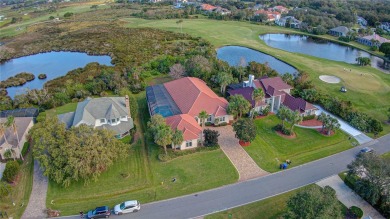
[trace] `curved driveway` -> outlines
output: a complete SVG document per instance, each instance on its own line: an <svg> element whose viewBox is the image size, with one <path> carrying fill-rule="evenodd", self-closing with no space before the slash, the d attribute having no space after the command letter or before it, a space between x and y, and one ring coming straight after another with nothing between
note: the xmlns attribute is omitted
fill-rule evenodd
<svg viewBox="0 0 390 219"><path fill-rule="evenodd" d="M328 177L341 172L347 169L347 165L352 162L359 150L366 146L373 147L376 152L381 154L390 151L390 134L381 138L340 153L312 162L290 169L258 178L194 194L142 205L141 211L133 214L120 216L114 216L111 218L115 218L126 219L124 218L166 219L193 218L236 207L277 195L306 185L314 183ZM67 218L80 218L75 216Z"/></svg>

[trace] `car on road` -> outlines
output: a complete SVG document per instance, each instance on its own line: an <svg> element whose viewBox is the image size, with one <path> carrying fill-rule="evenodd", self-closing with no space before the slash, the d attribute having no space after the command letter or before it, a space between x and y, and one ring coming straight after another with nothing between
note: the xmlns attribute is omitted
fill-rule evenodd
<svg viewBox="0 0 390 219"><path fill-rule="evenodd" d="M118 215L120 215L122 214L136 212L140 210L140 204L137 200L134 200L130 201L126 201L119 204L114 207L114 213Z"/></svg>
<svg viewBox="0 0 390 219"><path fill-rule="evenodd" d="M365 147L359 151L359 154L369 153L373 153L375 151L371 148L369 147Z"/></svg>
<svg viewBox="0 0 390 219"><path fill-rule="evenodd" d="M109 218L110 214L111 214L110 210L108 206L103 206L99 207L95 208L97 209L92 210L87 213L87 217L85 218L90 219L105 218Z"/></svg>

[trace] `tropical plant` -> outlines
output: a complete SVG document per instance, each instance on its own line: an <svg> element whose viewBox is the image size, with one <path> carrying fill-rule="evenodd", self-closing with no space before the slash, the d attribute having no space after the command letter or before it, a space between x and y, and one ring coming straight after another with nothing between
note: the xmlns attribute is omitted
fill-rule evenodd
<svg viewBox="0 0 390 219"><path fill-rule="evenodd" d="M290 114L292 111L288 108L284 106L281 106L278 111L277 113L277 117L282 121L282 129L286 128L285 127L284 124L287 119L288 119Z"/></svg>
<svg viewBox="0 0 390 219"><path fill-rule="evenodd" d="M184 142L183 136L183 132L180 130L175 130L172 135L172 147L175 151L176 150L176 146L182 144L183 140Z"/></svg>
<svg viewBox="0 0 390 219"><path fill-rule="evenodd" d="M2 179L10 183L12 183L17 175L20 169L20 164L16 161L8 161L6 164L3 174L3 175Z"/></svg>
<svg viewBox="0 0 390 219"><path fill-rule="evenodd" d="M250 142L255 139L255 138L257 134L257 130L253 120L245 118L242 118L233 123L233 129L235 132L235 137L244 142Z"/></svg>
<svg viewBox="0 0 390 219"><path fill-rule="evenodd" d="M167 145L172 144L172 139L173 135L171 127L165 124L159 126L154 135L154 142L158 145L164 148L165 153L167 156Z"/></svg>
<svg viewBox="0 0 390 219"><path fill-rule="evenodd" d="M327 133L327 135L330 135L331 131L335 131L336 129L340 128L340 125L337 119L328 115L327 117L328 117L326 125Z"/></svg>
<svg viewBox="0 0 390 219"><path fill-rule="evenodd" d="M255 88L252 94L252 100L256 101L255 102L255 107L257 107L264 97L265 95L263 89L259 88L256 89Z"/></svg>
<svg viewBox="0 0 390 219"><path fill-rule="evenodd" d="M293 129L295 125L296 124L300 124L298 123L302 122L303 118L300 114L299 111L294 111L290 113L289 112L289 117L288 119L291 123L290 133L293 133Z"/></svg>
<svg viewBox="0 0 390 219"><path fill-rule="evenodd" d="M357 61L359 65L363 66L370 65L371 63L371 59L367 57L360 57L356 58L356 60Z"/></svg>
<svg viewBox="0 0 390 219"><path fill-rule="evenodd" d="M228 106L227 111L230 114L235 116L236 117L241 118L243 114L248 113L251 107L251 104L241 95L235 95L230 97Z"/></svg>
<svg viewBox="0 0 390 219"><path fill-rule="evenodd" d="M233 82L233 75L230 73L223 72L219 72L216 77L216 79L220 86L220 91L222 95L224 95L226 90L226 86Z"/></svg>
<svg viewBox="0 0 390 219"><path fill-rule="evenodd" d="M390 58L390 44L389 42L385 42L384 44L383 42L379 48L379 51L384 53L385 55L386 56Z"/></svg>
<svg viewBox="0 0 390 219"><path fill-rule="evenodd" d="M202 129L201 144L203 143L203 132L206 120L209 116L209 114L204 110L202 110L198 115L198 117L200 121Z"/></svg>
<svg viewBox="0 0 390 219"><path fill-rule="evenodd" d="M210 147L218 145L218 138L220 135L218 131L214 130L207 129L203 131L204 135L204 145L208 147Z"/></svg>
<svg viewBox="0 0 390 219"><path fill-rule="evenodd" d="M322 127L321 132L324 132L326 125L327 127L328 120L328 116L323 112L322 111L320 115L318 115L317 120L322 122Z"/></svg>

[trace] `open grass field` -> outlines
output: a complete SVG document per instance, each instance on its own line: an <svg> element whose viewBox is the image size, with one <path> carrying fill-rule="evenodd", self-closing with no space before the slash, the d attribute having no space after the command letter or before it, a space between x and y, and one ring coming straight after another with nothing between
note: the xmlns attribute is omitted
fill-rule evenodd
<svg viewBox="0 0 390 219"><path fill-rule="evenodd" d="M9 218L12 217L16 219L20 219L26 207L29 200L32 189L34 164L33 166L32 152L30 152L26 155L24 163L21 166L18 182L17 184L12 186L11 195L4 197L0 198L0 212L6 212ZM15 206L12 205L12 202L14 202Z"/></svg>
<svg viewBox="0 0 390 219"><path fill-rule="evenodd" d="M292 53L269 47L258 38L259 34L272 33L299 33L294 30L280 27L252 24L247 22L227 21L219 21L207 19L188 19L183 21L182 26L182 32L197 36L202 37L210 41L216 48L228 45L234 45L245 46L269 54L294 66L298 69L308 72L312 80L318 89L344 100L350 100L358 110L366 113L384 122L386 119L386 111L390 106L390 74L386 74L376 69L369 67L361 67L357 65L322 59L306 55ZM125 27L145 27L158 28L171 31L181 32L180 25L175 24L177 20L148 20L133 18L122 19ZM342 82L339 84L328 84L317 78L321 75L334 75L341 78ZM384 123L384 130L381 134L390 133L390 126ZM347 94L339 92L340 86L346 86L348 90ZM351 71L344 71L344 69L351 69Z"/></svg>
<svg viewBox="0 0 390 219"><path fill-rule="evenodd" d="M282 217L286 210L287 204L288 199L300 191L305 188L316 186L318 185L313 184L288 192L263 200L246 205L235 208L225 211L206 216L205 219L249 219L253 218L270 219L277 219Z"/></svg>
<svg viewBox="0 0 390 219"><path fill-rule="evenodd" d="M274 172L279 171L279 164L287 159L292 161L291 167L297 166L315 160L352 148L352 143L348 136L340 130L331 136L325 136L314 130L295 127L294 130L297 138L289 139L279 136L272 128L281 122L274 114L261 119L255 120L258 134L255 140L251 144L250 146L244 148L247 152L261 168L269 172Z"/></svg>
<svg viewBox="0 0 390 219"><path fill-rule="evenodd" d="M92 182L85 186L83 182L76 182L68 188L64 188L50 181L48 190L47 201L47 207L60 210L62 215L67 215L76 214L81 210L86 211L100 205L107 205L111 207L125 200L137 199L142 203L150 202L165 199L209 189L236 182L238 179L238 174L228 159L220 149L213 151L197 153L181 157L164 163L160 162L157 158L160 148L142 136L145 129L146 122L149 117L145 97L145 91L137 95L138 102L140 106L138 118L135 123L139 132L139 136L137 141L131 145L131 150L128 158L116 162L107 172L103 173L97 182ZM76 106L72 103L58 108L54 111L47 111L46 114L59 114L75 110ZM171 182L172 178L176 178L176 182ZM162 77L161 80L169 80ZM152 82L157 82L157 79Z"/></svg>

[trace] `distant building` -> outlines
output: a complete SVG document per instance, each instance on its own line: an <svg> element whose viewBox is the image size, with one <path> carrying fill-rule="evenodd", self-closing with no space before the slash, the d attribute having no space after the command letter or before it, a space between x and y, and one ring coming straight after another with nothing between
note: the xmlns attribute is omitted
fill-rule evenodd
<svg viewBox="0 0 390 219"><path fill-rule="evenodd" d="M289 11L286 7L278 5L278 6L273 7L274 12L275 11L279 11L281 13L288 13Z"/></svg>
<svg viewBox="0 0 390 219"><path fill-rule="evenodd" d="M301 28L301 23L303 22L299 20L292 16L285 16L287 17L283 17L277 20L275 20L275 23L280 26L286 27L286 24L290 24L287 26L291 28L295 28L297 29Z"/></svg>
<svg viewBox="0 0 390 219"><path fill-rule="evenodd" d="M349 28L348 28L344 26L340 26L329 30L329 32L328 33L333 36L339 37L344 36L342 37L346 37L349 31L350 31Z"/></svg>
<svg viewBox="0 0 390 219"><path fill-rule="evenodd" d="M265 14L267 17L267 21L273 21L277 20L281 18L281 13L276 11L271 10L273 9L264 10L262 9L257 11L253 14L256 16L259 16L261 14Z"/></svg>
<svg viewBox="0 0 390 219"><path fill-rule="evenodd" d="M379 25L379 29L380 28L385 31L390 32L390 22L383 22Z"/></svg>
<svg viewBox="0 0 390 219"><path fill-rule="evenodd" d="M202 4L201 7L202 10L205 11L211 12L217 8L218 7L208 4Z"/></svg>
<svg viewBox="0 0 390 219"><path fill-rule="evenodd" d="M389 43L390 41L390 40L387 39L382 37L377 34L374 33L374 34L368 36L360 37L357 39L357 43L358 42L365 45L370 46L375 46L379 47L382 43Z"/></svg>
<svg viewBox="0 0 390 219"><path fill-rule="evenodd" d="M360 25L365 27L365 25L366 27L368 23L367 20L366 21L363 17L357 16L357 23Z"/></svg>
<svg viewBox="0 0 390 219"><path fill-rule="evenodd" d="M218 13L222 15L226 15L231 13L231 11L227 9L217 6L217 8L213 10L212 11L216 13Z"/></svg>
<svg viewBox="0 0 390 219"><path fill-rule="evenodd" d="M72 112L58 115L59 120L65 124L67 128L74 127L84 124L91 126L98 129L107 129L112 131L116 133L116 138L122 138L129 134L130 130L134 127L133 120L131 117L130 111L129 99L127 95L126 97L116 97L88 98L78 104L75 112Z"/></svg>
<svg viewBox="0 0 390 219"><path fill-rule="evenodd" d="M4 20L5 16L4 15L0 15L0 21Z"/></svg>

